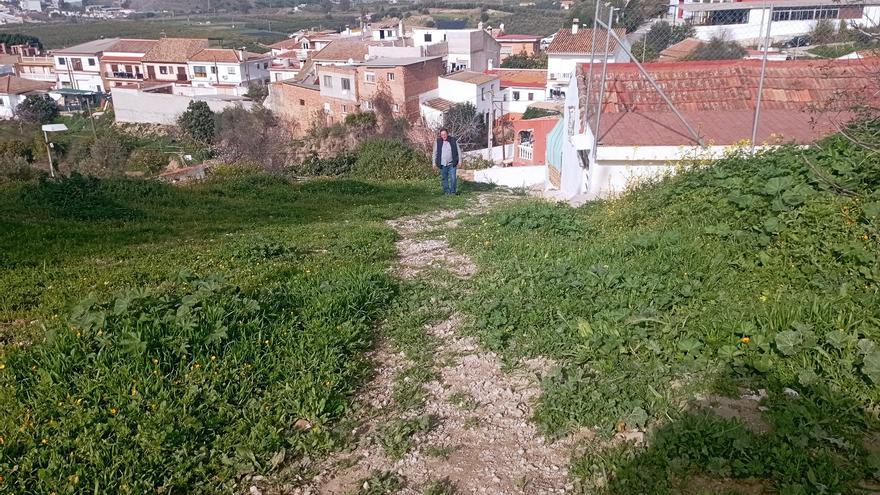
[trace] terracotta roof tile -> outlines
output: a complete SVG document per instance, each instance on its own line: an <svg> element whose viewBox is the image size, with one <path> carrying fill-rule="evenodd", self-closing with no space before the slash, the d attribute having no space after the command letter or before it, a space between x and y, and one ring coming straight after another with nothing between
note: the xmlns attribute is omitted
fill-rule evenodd
<svg viewBox="0 0 880 495"><path fill-rule="evenodd" d="M18 95L33 92L44 92L53 88L54 84L50 82L38 81L21 78L13 75L0 76L0 93L5 94L14 94Z"/></svg>
<svg viewBox="0 0 880 495"><path fill-rule="evenodd" d="M668 47L661 52L659 58L660 61L677 61L686 58L694 52L699 46L703 44L703 41L695 38L687 38Z"/></svg>
<svg viewBox="0 0 880 495"><path fill-rule="evenodd" d="M425 101L423 104L428 107L439 111L445 112L447 111L456 105L456 103L442 98L437 97Z"/></svg>
<svg viewBox="0 0 880 495"><path fill-rule="evenodd" d="M518 87L541 88L546 87L547 73L546 69L497 69L487 71L487 74L497 75L501 81L501 87Z"/></svg>
<svg viewBox="0 0 880 495"><path fill-rule="evenodd" d="M577 33L572 33L571 29L564 28L559 30L546 50L547 54L582 54L603 53L605 49L607 30L600 29L596 31L595 49L592 45L593 39L593 29L579 29ZM617 41L612 37L609 41L609 53L613 52L617 49L618 45ZM612 31L622 39L625 35L625 29L621 28L616 28Z"/></svg>
<svg viewBox="0 0 880 495"><path fill-rule="evenodd" d="M145 54L143 61L148 62L185 63L193 55L203 49L208 48L208 39L174 38L163 38L157 41L156 45Z"/></svg>
<svg viewBox="0 0 880 495"><path fill-rule="evenodd" d="M343 40L341 39L332 41L322 49L313 55L313 59L317 61L345 61L350 60L359 61L363 61L368 53L368 43L361 40Z"/></svg>
<svg viewBox="0 0 880 495"><path fill-rule="evenodd" d="M283 40L267 46L272 49L278 49L287 50L296 49L300 47L299 41L293 38L288 38Z"/></svg>
<svg viewBox="0 0 880 495"><path fill-rule="evenodd" d="M146 53L158 43L158 40L134 39L122 39L109 47L104 51L111 52L134 53Z"/></svg>
<svg viewBox="0 0 880 495"><path fill-rule="evenodd" d="M256 60L270 57L270 54L260 54L249 52L243 52L244 58L239 50L231 49L203 49L189 58L189 61L196 62L231 63L240 63L246 60Z"/></svg>

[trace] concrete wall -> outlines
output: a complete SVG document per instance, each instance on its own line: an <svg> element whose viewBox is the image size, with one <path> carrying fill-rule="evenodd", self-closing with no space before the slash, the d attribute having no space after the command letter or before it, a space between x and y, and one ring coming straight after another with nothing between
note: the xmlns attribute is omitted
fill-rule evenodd
<svg viewBox="0 0 880 495"><path fill-rule="evenodd" d="M511 143L503 146L495 146L490 150L487 148L463 152L466 161L469 158L481 158L496 162L500 162L505 159L513 159L514 147Z"/></svg>
<svg viewBox="0 0 880 495"><path fill-rule="evenodd" d="M249 109L254 105L249 101L232 101L201 97L192 97L168 94L143 92L135 89L117 88L113 90L113 99L116 122L141 123L149 123L169 125L175 124L179 116L184 112L191 101L201 99L207 102L212 111L218 112L228 107L239 105Z"/></svg>
<svg viewBox="0 0 880 495"><path fill-rule="evenodd" d="M514 167L494 167L486 169L474 171L474 181L508 187L529 187L544 184L546 180L547 172L546 167L542 166L518 166Z"/></svg>

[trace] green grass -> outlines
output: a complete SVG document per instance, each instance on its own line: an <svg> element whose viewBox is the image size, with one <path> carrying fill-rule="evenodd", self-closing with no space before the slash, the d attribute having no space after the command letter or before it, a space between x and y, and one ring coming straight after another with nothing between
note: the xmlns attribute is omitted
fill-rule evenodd
<svg viewBox="0 0 880 495"><path fill-rule="evenodd" d="M228 493L241 474L271 472L281 457L317 456L342 442L334 430L348 410L348 397L370 370L361 353L371 346L374 321L386 315L401 290L387 270L395 255L393 232L382 220L442 206L461 206L467 199L442 197L435 182L314 181L296 185L269 176L251 176L177 187L147 181L71 179L55 182L5 185L0 190L0 410L0 491L15 493L147 493Z"/></svg>
<svg viewBox="0 0 880 495"><path fill-rule="evenodd" d="M829 45L822 45L811 48L807 50L810 53L819 57L834 59L851 53L857 51L870 49L872 46L868 44L860 43L843 43L845 44Z"/></svg>
<svg viewBox="0 0 880 495"><path fill-rule="evenodd" d="M507 359L544 355L559 360L560 367L542 380L543 394L534 418L550 436L560 436L580 427L594 428L606 437L623 427L651 429L649 447L614 456L598 451L576 464L575 472L586 485L603 475L609 493L668 493L695 473L720 478L756 478L780 493L848 493L863 480L879 475L871 433L877 431L880 396L880 218L880 169L875 155L839 137L808 149L787 148L753 157L738 155L634 191L618 199L576 208L527 201L492 212L481 222L473 221L456 235L456 242L474 254L481 270L462 308L476 318L471 332ZM741 390L767 388L764 418L773 428L767 435L746 431L742 424L692 412L691 401L697 393L739 394ZM782 393L786 387L799 392L796 398Z"/></svg>

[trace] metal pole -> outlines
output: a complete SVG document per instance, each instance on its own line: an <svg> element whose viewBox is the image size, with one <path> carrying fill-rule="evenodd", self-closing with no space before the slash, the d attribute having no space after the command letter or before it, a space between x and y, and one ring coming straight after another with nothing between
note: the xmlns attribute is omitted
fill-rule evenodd
<svg viewBox="0 0 880 495"><path fill-rule="evenodd" d="M674 114L682 123L697 142L702 146L704 144L702 139L690 125L677 109L673 103L654 80L639 61L634 57L632 53L623 43L619 36L608 28L608 33L616 39L621 49L629 56L632 63L634 63L640 72L660 95Z"/></svg>
<svg viewBox="0 0 880 495"><path fill-rule="evenodd" d="M769 43L772 21L773 5L769 7L767 27L764 42L764 50L759 81L758 91L756 97L756 102L753 125L750 152L754 153L756 145L761 106L768 54L769 47ZM765 11L768 9L762 9Z"/></svg>
<svg viewBox="0 0 880 495"><path fill-rule="evenodd" d="M493 141L494 107L494 89L490 86L490 98L489 113L487 118L488 122L487 143L489 151L490 160L492 155Z"/></svg>
<svg viewBox="0 0 880 495"><path fill-rule="evenodd" d="M44 135L44 140L46 145L47 153L49 161L49 169L50 177L55 178L55 174L53 160L50 146L48 138L48 133L45 131L43 131Z"/></svg>
<svg viewBox="0 0 880 495"><path fill-rule="evenodd" d="M585 126L589 126L590 104L590 94L592 89L593 69L594 57L596 38L596 31L599 12L600 0L595 0L596 4L595 8L592 32L591 51L592 51L589 66L586 90L586 101L584 117L584 122Z"/></svg>
<svg viewBox="0 0 880 495"><path fill-rule="evenodd" d="M606 26L606 36L602 72L599 89L598 98L595 121L595 126L593 152L593 161L595 164L597 157L597 151L599 142L600 124L606 79L607 75L608 53L610 45L610 34L613 21L614 8L610 7L609 11L608 22Z"/></svg>

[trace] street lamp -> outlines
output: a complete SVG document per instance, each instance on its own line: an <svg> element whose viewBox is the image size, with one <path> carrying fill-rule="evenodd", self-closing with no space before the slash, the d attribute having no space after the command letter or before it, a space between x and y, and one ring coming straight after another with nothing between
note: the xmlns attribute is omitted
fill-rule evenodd
<svg viewBox="0 0 880 495"><path fill-rule="evenodd" d="M48 133L51 132L61 132L69 130L65 124L46 124L42 126L42 130L44 134L44 138L46 146L48 156L49 160L49 167L50 177L54 178L55 174L51 149L54 146L49 142Z"/></svg>

